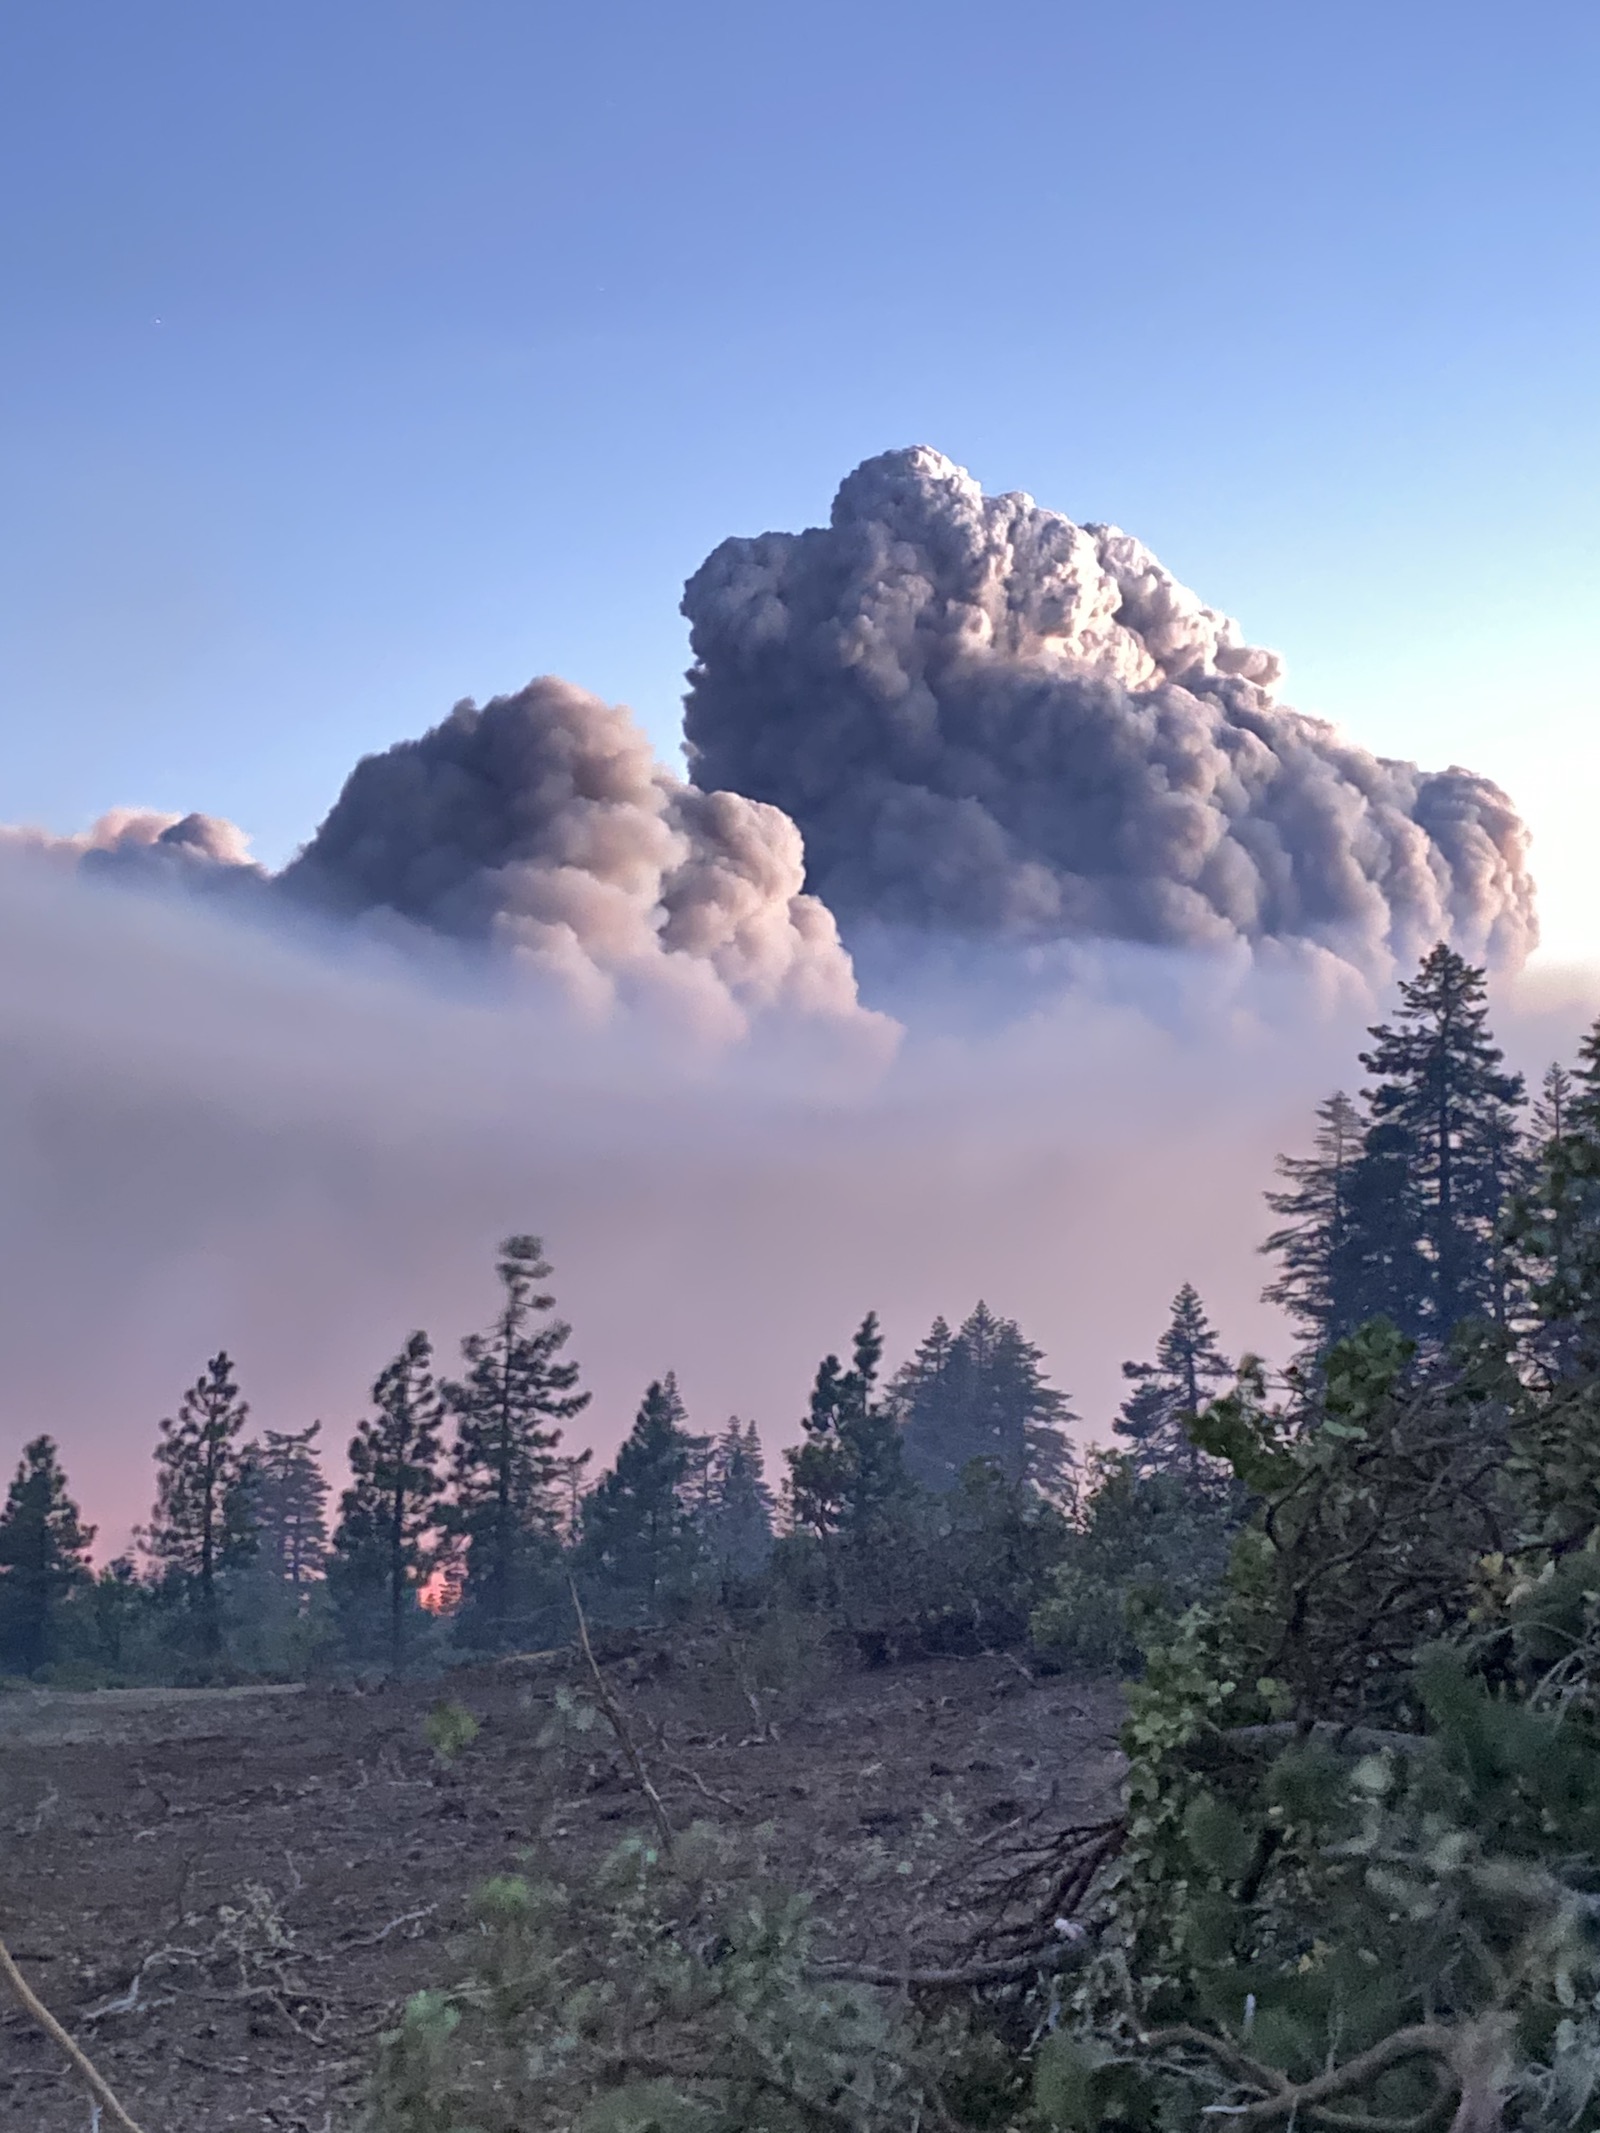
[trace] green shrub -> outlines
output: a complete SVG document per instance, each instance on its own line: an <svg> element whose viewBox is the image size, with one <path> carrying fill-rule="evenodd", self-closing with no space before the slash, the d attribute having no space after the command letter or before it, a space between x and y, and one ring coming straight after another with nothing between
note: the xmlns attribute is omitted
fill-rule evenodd
<svg viewBox="0 0 1600 2133"><path fill-rule="evenodd" d="M1243 1491L1208 1481L1198 1487L1176 1474L1139 1475L1128 1457L1102 1451L1092 1455L1081 1526L1070 1532L1030 1621L1031 1639L1041 1655L1088 1672L1136 1670L1147 1638L1218 1584L1242 1513Z"/></svg>
<svg viewBox="0 0 1600 2133"><path fill-rule="evenodd" d="M696 2133L812 2133L819 2124L866 2133L905 2133L932 2090L913 2037L895 2010L858 1986L818 1980L811 1963L811 1920L806 1900L770 1880L760 1852L699 1824L680 1837L669 1852L632 1836L592 1871L563 1872L554 1860L488 1883L477 1893L466 1973L454 1989L417 1994L383 2044L368 2120L375 2133Z"/></svg>

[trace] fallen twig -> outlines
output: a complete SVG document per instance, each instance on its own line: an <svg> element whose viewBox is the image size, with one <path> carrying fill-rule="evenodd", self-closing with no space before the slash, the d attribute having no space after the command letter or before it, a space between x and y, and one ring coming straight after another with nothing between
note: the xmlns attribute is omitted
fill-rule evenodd
<svg viewBox="0 0 1600 2133"><path fill-rule="evenodd" d="M583 1609L574 1579L568 1578L569 1590L577 1622L581 1647L590 1672L601 1707L624 1753L636 1782L646 1799L663 1845L670 1848L675 1841L675 1835L664 1805L644 1766L636 1744L622 1712L604 1679L594 1654Z"/></svg>
<svg viewBox="0 0 1600 2133"><path fill-rule="evenodd" d="M44 2034L56 2045L89 2088L92 2098L126 2133L141 2133L141 2128L122 2105L94 2064L33 1992L17 1967L4 1941L0 1938L0 1973L25 2013Z"/></svg>
<svg viewBox="0 0 1600 2133"><path fill-rule="evenodd" d="M1009 1957L920 1970L844 1962L812 1966L809 1974L818 1979L906 1989L956 1989L1024 1980L1041 1972L1055 1972L1078 1965L1088 1953L1089 1939L1071 1941L1058 1937L1048 1943Z"/></svg>
<svg viewBox="0 0 1600 2133"><path fill-rule="evenodd" d="M1312 2123L1422 2128L1447 2100L1464 2089L1459 2066L1464 2038L1441 2025L1429 2022L1396 2031L1366 2051L1303 2082L1294 2083L1279 2070L1256 2063L1233 2042L1185 2024L1147 2033L1142 2042L1151 2051L1185 2049L1205 2052L1242 2085L1257 2090L1256 2101L1211 2109L1223 2112L1234 2125L1251 2128L1285 2120L1291 2127L1303 2117ZM1440 2090L1423 2111L1403 2121L1353 2119L1346 2114L1325 2111L1323 2107L1352 2096L1393 2067L1418 2058L1431 2059L1441 2079Z"/></svg>
<svg viewBox="0 0 1600 2133"><path fill-rule="evenodd" d="M1295 1720L1230 1727L1217 1736L1229 1744L1264 1745L1307 1739L1337 1748L1344 1747L1361 1754L1388 1752L1400 1755L1419 1755L1433 1747L1431 1736L1330 1721L1316 1721L1308 1728Z"/></svg>
<svg viewBox="0 0 1600 2133"><path fill-rule="evenodd" d="M740 1803L731 1795L714 1791L692 1767L675 1761L669 1761L666 1766L672 1774L691 1783L707 1801L737 1813Z"/></svg>
<svg viewBox="0 0 1600 2133"><path fill-rule="evenodd" d="M392 1933L404 1926L422 1921L436 1913L439 1906L435 1903L400 1914L374 1933L343 1938L338 1943L339 1953L374 1947L384 1943Z"/></svg>

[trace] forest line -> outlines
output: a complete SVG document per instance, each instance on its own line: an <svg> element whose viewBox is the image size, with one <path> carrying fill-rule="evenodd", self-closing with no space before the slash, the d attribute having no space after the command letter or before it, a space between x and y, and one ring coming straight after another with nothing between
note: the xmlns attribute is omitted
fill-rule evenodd
<svg viewBox="0 0 1600 2133"><path fill-rule="evenodd" d="M692 1431L671 1373L650 1385L611 1469L591 1479L589 1453L564 1450L563 1431L588 1405L538 1238L518 1235L498 1255L499 1307L488 1327L463 1341L458 1374L440 1369L429 1336L418 1330L373 1382L371 1408L348 1442L349 1485L335 1507L318 1458L321 1425L254 1435L231 1358L217 1354L159 1429L156 1506L134 1553L93 1571L91 1541L50 1436L27 1443L0 1518L0 1672L79 1681L298 1674L331 1664L405 1666L562 1640L570 1631L569 1579L600 1623L646 1623L773 1585L800 1604L869 1619L967 1613L1011 1632L1039 1611L1039 1594L979 1594L955 1565L966 1539L979 1554L1020 1545L1061 1588L1071 1544L1115 1578L1118 1547L1149 1556L1151 1532L1172 1528L1155 1555L1174 1599L1218 1560L1237 1507L1184 1428L1234 1376L1193 1284L1182 1287L1152 1358L1122 1365L1129 1391L1112 1425L1115 1448L1082 1453L1068 1432L1077 1418L1021 1328L980 1301L956 1330L938 1319L905 1366L881 1383L882 1331L868 1312L846 1363L825 1357L778 1489L769 1484L757 1425L732 1417L715 1436ZM1552 1065L1532 1109L1489 1032L1484 974L1442 943L1425 960L1358 1061L1370 1082L1358 1099L1337 1091L1318 1110L1310 1153L1280 1157L1266 1296L1285 1308L1301 1344L1290 1378L1314 1376L1317 1355L1380 1312L1426 1352L1473 1319L1508 1327L1527 1315L1530 1275L1506 1219L1534 1188L1543 1155L1596 1103L1597 1045L1591 1034L1574 1069ZM891 1523L916 1543L896 1551L916 1591L892 1600L863 1581L861 1538ZM1048 1609L1067 1648L1118 1646L1110 1627L1069 1629L1058 1588ZM1136 1502L1145 1540L1112 1540Z"/></svg>

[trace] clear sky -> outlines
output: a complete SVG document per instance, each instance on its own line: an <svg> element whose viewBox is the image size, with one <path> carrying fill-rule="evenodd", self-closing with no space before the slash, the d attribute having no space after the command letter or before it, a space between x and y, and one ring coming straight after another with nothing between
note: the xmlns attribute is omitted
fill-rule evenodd
<svg viewBox="0 0 1600 2133"><path fill-rule="evenodd" d="M682 579L723 535L816 521L847 468L890 444L932 442L985 482L1133 530L1210 601L1289 656L1292 701L1334 717L1379 751L1466 762L1501 778L1533 821L1552 950L1599 956L1597 470L1600 459L1600 7L1455 1L807 0L435 0L10 0L0 34L0 816L73 829L114 803L230 814L277 860L311 830L356 755L546 670L631 702L670 750L687 637L675 610Z"/></svg>

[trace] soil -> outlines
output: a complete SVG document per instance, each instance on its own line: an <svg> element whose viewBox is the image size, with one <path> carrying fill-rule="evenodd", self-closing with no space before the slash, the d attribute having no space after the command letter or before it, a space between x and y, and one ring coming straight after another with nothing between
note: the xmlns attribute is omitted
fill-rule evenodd
<svg viewBox="0 0 1600 2133"><path fill-rule="evenodd" d="M451 1981L468 1891L542 1839L568 1859L596 1855L648 1820L646 1806L608 1726L578 1732L570 1715L586 1684L575 1655L553 1654L362 1692L346 1688L44 1692L0 1696L0 1930L34 1989L89 2052L145 2133L342 2133L357 2126L374 2043L410 1991ZM1117 1685L1035 1677L1005 1654L848 1669L810 1661L807 1687L764 1697L723 1647L637 1640L601 1654L630 1731L674 1824L772 1825L782 1871L816 1892L824 1955L904 1969L958 1948L982 1869L1115 1809ZM94 2122L83 2088L45 2036L9 2007L0 2016L0 2126L8 2133L81 2133ZM431 1748L424 1727L441 1699L470 1711L482 1730L449 1764Z"/></svg>

